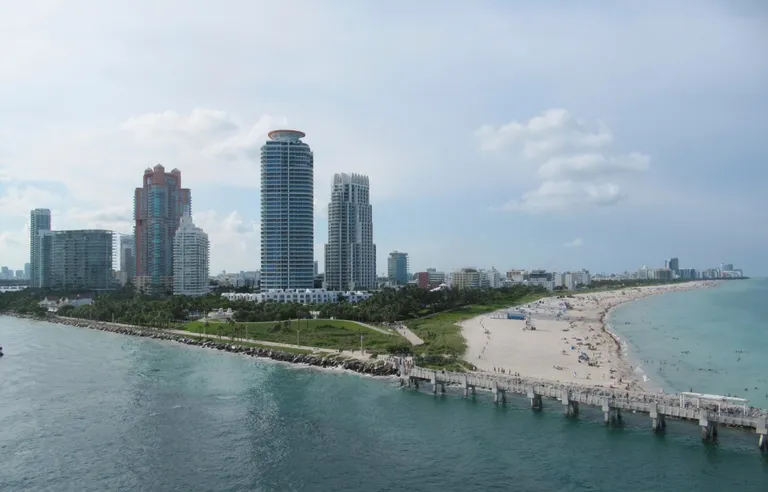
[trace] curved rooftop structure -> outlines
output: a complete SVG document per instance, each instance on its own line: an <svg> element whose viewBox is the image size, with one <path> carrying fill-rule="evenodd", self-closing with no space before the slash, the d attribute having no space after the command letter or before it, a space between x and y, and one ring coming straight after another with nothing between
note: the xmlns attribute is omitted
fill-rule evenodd
<svg viewBox="0 0 768 492"><path fill-rule="evenodd" d="M307 135L305 133L297 130L280 129L268 132L268 137L273 140L284 141L297 141Z"/></svg>

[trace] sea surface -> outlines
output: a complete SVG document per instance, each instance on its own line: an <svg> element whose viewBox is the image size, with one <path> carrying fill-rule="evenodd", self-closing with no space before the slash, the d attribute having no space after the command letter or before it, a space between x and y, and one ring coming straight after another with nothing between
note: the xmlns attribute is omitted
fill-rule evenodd
<svg viewBox="0 0 768 492"><path fill-rule="evenodd" d="M669 392L691 391L721 395L733 395L748 399L750 405L768 409L768 278L722 282L713 288L673 292L653 296L621 305L614 310L609 318L610 327L627 345L629 358L637 368L636 372L644 374L650 379L649 384Z"/></svg>
<svg viewBox="0 0 768 492"><path fill-rule="evenodd" d="M0 343L7 354L0 359L0 491L186 491L668 491L768 491L768 457L759 453L755 434L723 429L717 444L701 442L696 424L670 421L665 435L653 435L649 418L628 414L623 429L603 426L601 412L583 408L578 420L564 418L560 403L545 400L544 412L532 413L525 398L511 398L505 406L494 406L488 393L465 399L457 392L440 395L399 388L395 380L364 377L344 372L302 368L199 348L46 323L0 317ZM736 284L707 292L678 295L741 298L727 292L750 287ZM691 384L714 392L721 386L703 387L704 378ZM718 364L731 364L729 352ZM714 340L713 353L724 344ZM641 302L663 302L662 297ZM632 323L621 330L635 330ZM740 378L730 369L728 377Z"/></svg>

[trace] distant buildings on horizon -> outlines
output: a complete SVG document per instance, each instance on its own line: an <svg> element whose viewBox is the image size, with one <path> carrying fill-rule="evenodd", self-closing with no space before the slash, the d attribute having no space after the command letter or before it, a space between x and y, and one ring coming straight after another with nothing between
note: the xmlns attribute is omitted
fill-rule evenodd
<svg viewBox="0 0 768 492"><path fill-rule="evenodd" d="M495 269L462 268L446 273L433 268L411 274L409 253L395 250L388 255L386 276L377 277L373 211L370 201L370 184L368 176L354 173L336 173L333 178L328 214L328 240L324 250L325 272L320 272L314 256L314 155L309 145L302 141L306 134L295 130L274 130L261 148L261 270L217 275L212 278L221 285L262 291L260 295L242 298L280 301L312 299L338 300L339 295L356 300L365 298L364 292L384 287L400 287L411 284L428 290L455 287L460 289L497 288L519 285L540 286L548 290L574 290L598 280L634 279L659 280L740 277L743 273L729 264L703 270L681 268L678 257L666 259L663 268L643 268L621 274L590 274L588 270L553 272L540 269L499 271ZM134 190L134 235L119 234L104 230L53 230L50 209L33 209L30 214L30 261L23 271L0 267L0 280L27 279L33 287L111 289L130 283L146 294L204 295L209 292L210 241L207 234L194 224L191 214L191 190L181 186L181 172L177 169L168 172L159 164L144 171L141 186Z"/></svg>

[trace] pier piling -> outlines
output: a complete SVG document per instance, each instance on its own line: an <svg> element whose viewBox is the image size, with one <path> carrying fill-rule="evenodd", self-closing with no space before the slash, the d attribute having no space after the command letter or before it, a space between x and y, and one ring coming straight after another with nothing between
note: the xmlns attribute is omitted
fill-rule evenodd
<svg viewBox="0 0 768 492"><path fill-rule="evenodd" d="M664 413L659 411L658 404L654 404L650 409L649 414L652 420L652 430L655 432L661 432L666 429L666 424L665 417Z"/></svg>
<svg viewBox="0 0 768 492"><path fill-rule="evenodd" d="M754 430L758 435L758 447L763 451L768 451L768 411L751 408L748 412L744 404L738 406L726 401L727 411L723 411L720 406L725 397L716 405L700 406L697 400L694 405L684 401L684 395L670 395L635 392L612 388L593 388L575 384L569 384L532 378L511 377L481 373L459 373L434 370L411 366L406 375L408 385L418 386L419 381L431 382L433 393L437 394L439 384L441 393L445 391L445 384L462 388L465 396L469 395L470 387L474 395L477 387L491 391L494 404L506 402L506 391L528 397L532 410L542 410L544 398L561 401L566 416L573 417L578 416L580 404L602 407L606 424L621 425L623 412L644 413L650 417L653 431L660 432L665 430L667 417L700 423L702 439L712 442L718 438L718 425ZM693 394L697 398L709 396Z"/></svg>
<svg viewBox="0 0 768 492"><path fill-rule="evenodd" d="M699 424L701 428L701 435L703 440L710 440L715 441L717 438L717 424L715 421L709 420L708 415L706 411L702 410L700 413Z"/></svg>

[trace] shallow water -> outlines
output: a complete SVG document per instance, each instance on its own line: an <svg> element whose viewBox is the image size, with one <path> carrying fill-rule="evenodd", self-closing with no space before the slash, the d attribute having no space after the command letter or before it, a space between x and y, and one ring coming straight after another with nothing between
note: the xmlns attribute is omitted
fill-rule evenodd
<svg viewBox="0 0 768 492"><path fill-rule="evenodd" d="M560 403L546 400L543 413L530 412L527 400L512 398L506 406L494 406L485 393L468 400L456 393L440 396L399 388L394 381L290 366L205 349L12 318L0 318L0 340L7 354L0 361L0 491L247 491L296 490L318 491L459 490L596 491L724 490L763 491L768 490L768 459L757 451L755 435L723 429L718 445L701 443L696 425L672 421L665 436L651 434L649 418L629 415L624 429L605 428L601 413L584 409L577 421L564 418Z"/></svg>
<svg viewBox="0 0 768 492"><path fill-rule="evenodd" d="M725 282L714 288L675 292L650 297L616 307L609 319L612 330L628 343L630 359L649 377L652 383L670 391L692 391L724 395L733 394L749 399L752 405L768 409L768 301L768 278Z"/></svg>

